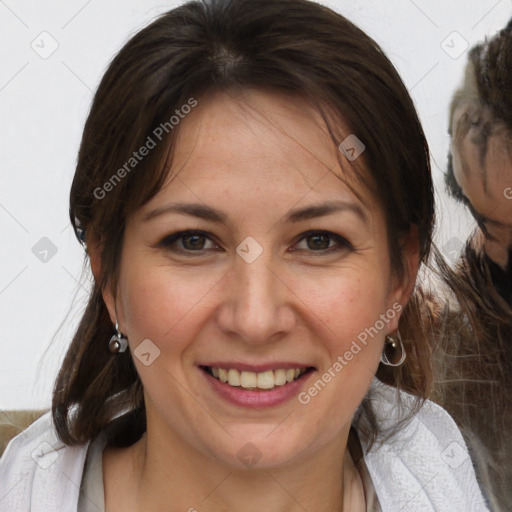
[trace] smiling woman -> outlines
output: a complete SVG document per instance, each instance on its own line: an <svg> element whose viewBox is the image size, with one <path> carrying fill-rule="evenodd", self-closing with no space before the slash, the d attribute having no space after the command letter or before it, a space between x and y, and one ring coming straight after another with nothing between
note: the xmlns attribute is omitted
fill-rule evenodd
<svg viewBox="0 0 512 512"><path fill-rule="evenodd" d="M133 37L113 60L98 89L85 128L71 192L70 216L78 237L85 240L95 286L56 383L52 410L9 445L0 464L0 495L7 510L55 511L218 510L469 511L487 511L461 436L447 412L427 400L432 383L428 328L423 321L421 288L415 287L418 270L428 260L435 215L427 144L411 100L396 71L374 42L344 17L313 2L298 0L212 0L190 2L169 12ZM190 97L196 102L129 173L99 197L96 193Z"/></svg>

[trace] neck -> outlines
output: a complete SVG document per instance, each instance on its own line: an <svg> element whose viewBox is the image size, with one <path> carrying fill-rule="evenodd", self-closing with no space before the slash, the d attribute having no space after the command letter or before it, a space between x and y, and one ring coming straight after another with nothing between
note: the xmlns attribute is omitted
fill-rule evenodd
<svg viewBox="0 0 512 512"><path fill-rule="evenodd" d="M205 512L271 510L277 512L302 512L306 510L353 511L366 510L360 507L362 485L347 449L348 430L311 455L305 455L288 464L277 467L234 469L182 442L164 437L150 430L136 443L128 448L107 450L104 459L106 511L122 510L126 512L139 510Z"/></svg>

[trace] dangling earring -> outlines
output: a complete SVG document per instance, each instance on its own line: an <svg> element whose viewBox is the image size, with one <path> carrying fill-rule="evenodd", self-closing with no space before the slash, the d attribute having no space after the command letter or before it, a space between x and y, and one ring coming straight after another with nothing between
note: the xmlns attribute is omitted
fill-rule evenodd
<svg viewBox="0 0 512 512"><path fill-rule="evenodd" d="M114 354L121 353L126 351L128 345L128 341L126 337L119 331L119 326L117 320L115 327L116 333L111 338L108 345L109 351Z"/></svg>
<svg viewBox="0 0 512 512"><path fill-rule="evenodd" d="M399 331L397 331L396 336L386 335L385 340L385 345L381 357L381 361L384 365L389 366L396 367L401 365L405 361L406 357L406 352L404 348L403 343ZM397 358L396 352L399 345L400 349L400 356L399 360L395 364L391 361ZM387 354L390 353L390 356Z"/></svg>

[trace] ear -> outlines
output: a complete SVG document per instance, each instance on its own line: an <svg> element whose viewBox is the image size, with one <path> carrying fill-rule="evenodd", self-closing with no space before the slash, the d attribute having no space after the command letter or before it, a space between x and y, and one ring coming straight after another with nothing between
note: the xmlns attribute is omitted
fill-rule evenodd
<svg viewBox="0 0 512 512"><path fill-rule="evenodd" d="M102 285L102 273L101 258L103 246L98 238L87 232L87 251L89 256L91 268L96 284L102 288L102 296L110 317L113 324L115 324L117 316L116 313L115 298L109 285Z"/></svg>
<svg viewBox="0 0 512 512"><path fill-rule="evenodd" d="M391 282L391 286L388 303L388 308L392 309L400 313L389 322L390 332L396 331L401 312L403 311L413 292L420 264L418 230L414 224L402 242L402 265L403 271L400 277L394 273Z"/></svg>

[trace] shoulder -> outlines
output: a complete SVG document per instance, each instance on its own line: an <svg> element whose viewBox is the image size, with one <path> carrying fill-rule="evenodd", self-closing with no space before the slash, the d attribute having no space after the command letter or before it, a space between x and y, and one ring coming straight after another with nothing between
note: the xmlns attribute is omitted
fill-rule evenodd
<svg viewBox="0 0 512 512"><path fill-rule="evenodd" d="M365 460L381 505L383 512L395 510L422 512L433 512L449 510L456 512L487 512L488 510L477 482L472 462L461 434L454 421L444 409L430 401L426 401L417 414L400 428L396 434L365 452ZM374 380L370 392L370 397L379 424L390 427L407 414L416 398Z"/></svg>
<svg viewBox="0 0 512 512"><path fill-rule="evenodd" d="M62 512L76 512L76 508L83 470L87 452L87 444L70 447L58 440L50 411L13 439L8 445L0 460L0 510L8 510L14 512L30 510L34 512L48 512L58 510Z"/></svg>

